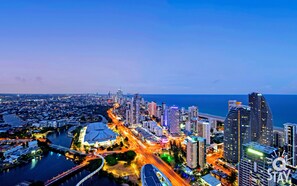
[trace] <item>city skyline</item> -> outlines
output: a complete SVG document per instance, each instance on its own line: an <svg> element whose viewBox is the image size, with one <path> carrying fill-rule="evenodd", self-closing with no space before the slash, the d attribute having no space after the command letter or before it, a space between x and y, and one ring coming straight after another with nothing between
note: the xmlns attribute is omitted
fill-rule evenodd
<svg viewBox="0 0 297 186"><path fill-rule="evenodd" d="M125 3L121 1L78 2L58 1L60 2L46 1L40 3L33 1L3 1L0 8L0 16L4 18L0 20L0 65L0 93L105 93L109 91L115 92L119 88L130 93L140 92L146 94L246 94L250 92L260 92L264 94L297 94L295 73L297 69L296 58L296 27L297 14L295 10L297 3L289 1L250 1L246 2L228 1L221 2L217 1L190 1L186 3L181 1L158 1Z"/></svg>

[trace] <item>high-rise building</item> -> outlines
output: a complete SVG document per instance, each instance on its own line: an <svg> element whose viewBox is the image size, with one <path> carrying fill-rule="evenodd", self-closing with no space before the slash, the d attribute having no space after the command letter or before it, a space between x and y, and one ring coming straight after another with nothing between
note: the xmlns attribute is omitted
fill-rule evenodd
<svg viewBox="0 0 297 186"><path fill-rule="evenodd" d="M237 100L229 100L228 103L228 112L232 107L236 106Z"/></svg>
<svg viewBox="0 0 297 186"><path fill-rule="evenodd" d="M197 154L198 142L194 139L190 137L187 137L187 155L186 153L187 161L187 166L191 168L192 169L197 168L197 162L198 158Z"/></svg>
<svg viewBox="0 0 297 186"><path fill-rule="evenodd" d="M148 104L148 111L150 116L155 116L156 118L157 114L157 104L154 102L152 102Z"/></svg>
<svg viewBox="0 0 297 186"><path fill-rule="evenodd" d="M198 160L198 165L202 170L205 166L206 162L206 140L205 138L197 137L198 145L198 154L197 152Z"/></svg>
<svg viewBox="0 0 297 186"><path fill-rule="evenodd" d="M192 118L198 118L198 107L194 106L192 106L188 108L188 118L189 122Z"/></svg>
<svg viewBox="0 0 297 186"><path fill-rule="evenodd" d="M285 145L285 149L287 153L288 157L288 162L293 166L297 166L297 124L289 123L285 123L284 126Z"/></svg>
<svg viewBox="0 0 297 186"><path fill-rule="evenodd" d="M161 117L161 120L162 126L168 128L169 127L168 124L168 110L166 107L164 111L163 112L163 113Z"/></svg>
<svg viewBox="0 0 297 186"><path fill-rule="evenodd" d="M204 138L199 137L195 136L190 136L188 137L187 138L187 166L193 169L198 167L203 169L206 163L206 139Z"/></svg>
<svg viewBox="0 0 297 186"><path fill-rule="evenodd" d="M211 132L210 134L211 126L211 125L208 120L197 120L197 127L196 132L197 130L197 135L200 137L202 137L206 139L206 144L210 144L210 138Z"/></svg>
<svg viewBox="0 0 297 186"><path fill-rule="evenodd" d="M179 135L180 133L179 117L180 117L179 111L178 107L174 106L173 106L169 108L168 113L168 119L169 131L172 135L173 134Z"/></svg>
<svg viewBox="0 0 297 186"><path fill-rule="evenodd" d="M129 100L126 105L126 124L129 124L129 126L132 122L132 112L131 114L132 108L132 104Z"/></svg>
<svg viewBox="0 0 297 186"><path fill-rule="evenodd" d="M197 126L198 118L192 118L191 120L187 120L185 123L185 133L188 135L195 133L195 134L199 133L197 131Z"/></svg>
<svg viewBox="0 0 297 186"><path fill-rule="evenodd" d="M260 185L267 186L275 186L276 184L273 179L269 179L271 178L268 170L272 168L273 167L272 163L275 158L278 158L274 155L278 154L278 149L268 146L259 144L259 143L254 142L250 142L248 143L243 145L243 155L239 165L239 185L242 186L256 186Z"/></svg>
<svg viewBox="0 0 297 186"><path fill-rule="evenodd" d="M250 114L250 107L243 105L239 102L237 102L237 105L230 108L229 112L224 122L224 158L228 161L235 164L239 162L241 158L242 152L242 144L247 143L251 141Z"/></svg>
<svg viewBox="0 0 297 186"><path fill-rule="evenodd" d="M118 89L118 90L115 96L115 102L119 103L120 105L122 103L123 95L123 93L121 89Z"/></svg>
<svg viewBox="0 0 297 186"><path fill-rule="evenodd" d="M284 129L282 128L274 128L273 133L273 146L277 148L280 148L284 147Z"/></svg>
<svg viewBox="0 0 297 186"><path fill-rule="evenodd" d="M257 142L261 144L271 146L273 141L273 123L272 114L269 106L263 95L259 93L253 93L249 94L249 105L251 108L251 130L252 128L251 135L252 133L251 139L252 141Z"/></svg>
<svg viewBox="0 0 297 186"><path fill-rule="evenodd" d="M162 103L162 111L164 112L166 108L166 105L163 101Z"/></svg>
<svg viewBox="0 0 297 186"><path fill-rule="evenodd" d="M140 104L141 98L139 94L135 94L131 101L130 108L130 118L131 116L130 122L129 124L133 126L133 125L140 124Z"/></svg>

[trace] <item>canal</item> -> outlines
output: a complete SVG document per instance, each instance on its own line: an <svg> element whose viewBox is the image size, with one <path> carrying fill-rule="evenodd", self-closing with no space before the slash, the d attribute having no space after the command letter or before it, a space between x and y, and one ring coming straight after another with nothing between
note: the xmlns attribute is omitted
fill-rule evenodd
<svg viewBox="0 0 297 186"><path fill-rule="evenodd" d="M44 182L49 179L77 165L72 161L66 158L62 155L54 152L50 152L39 159L34 159L29 163L16 168L10 169L4 172L0 173L0 185L7 186L14 186L24 181L42 181ZM67 134L66 129L61 131L48 134L48 138L53 144L62 145L60 146L70 147L71 142L71 138ZM100 178L95 176L87 181L86 181L84 185L92 185L115 186L120 185L115 183L108 178ZM73 186L91 172L83 170L70 178L63 183L62 186Z"/></svg>

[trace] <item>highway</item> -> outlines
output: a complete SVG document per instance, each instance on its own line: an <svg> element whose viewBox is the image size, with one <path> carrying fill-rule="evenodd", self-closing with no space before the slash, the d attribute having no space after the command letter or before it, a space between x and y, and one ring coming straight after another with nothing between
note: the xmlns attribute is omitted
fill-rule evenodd
<svg viewBox="0 0 297 186"><path fill-rule="evenodd" d="M109 117L112 119L113 123L114 123L118 126L118 130L121 132L124 137L128 137L130 146L131 148L135 149L136 153L142 156L143 156L143 160L145 163L149 163L155 165L158 169L162 171L165 176L171 181L172 185L177 186L187 186L190 184L184 180L167 164L158 157L151 151L149 147L144 144L138 139L134 136L130 130L123 126L123 124L117 120L116 116L112 113L112 109L111 108L108 112Z"/></svg>
<svg viewBox="0 0 297 186"><path fill-rule="evenodd" d="M103 157L102 156L98 154L93 154L96 156L100 158L101 158L102 162L100 166L101 167L97 167L99 168L97 169L93 172L88 175L84 178L78 183L77 182L76 186L80 186L82 184L88 179L90 178L102 169L103 166L105 161Z"/></svg>

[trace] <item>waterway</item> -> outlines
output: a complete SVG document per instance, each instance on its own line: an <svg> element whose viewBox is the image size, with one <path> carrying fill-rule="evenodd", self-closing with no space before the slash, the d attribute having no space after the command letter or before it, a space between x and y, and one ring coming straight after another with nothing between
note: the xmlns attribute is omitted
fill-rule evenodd
<svg viewBox="0 0 297 186"><path fill-rule="evenodd" d="M77 165L74 162L66 158L62 155L54 152L50 152L42 157L43 158L33 160L29 163L25 165L15 168L6 171L0 174L0 185L7 186L14 186L24 181L42 181L44 182L61 173ZM71 142L71 138L68 137L66 129L62 131L51 133L47 136L50 141L55 144L67 147L70 147ZM84 185L94 185L115 186L119 186L108 178L100 178L96 176L87 181L86 181ZM70 178L63 183L62 186L73 186L91 172L83 170Z"/></svg>

